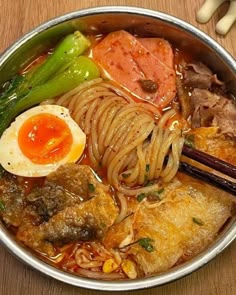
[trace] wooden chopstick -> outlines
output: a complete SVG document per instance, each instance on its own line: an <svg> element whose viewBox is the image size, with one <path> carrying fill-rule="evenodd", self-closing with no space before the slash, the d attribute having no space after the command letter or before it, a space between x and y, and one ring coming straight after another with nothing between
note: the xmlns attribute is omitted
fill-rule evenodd
<svg viewBox="0 0 236 295"><path fill-rule="evenodd" d="M208 154L190 147L185 144L181 153L189 158L194 160L224 174L236 179L236 166L233 165L217 158ZM225 179L212 173L202 170L196 167L185 162L181 161L179 166L179 170L191 176L201 180L217 187L223 190L236 196L236 183Z"/></svg>
<svg viewBox="0 0 236 295"><path fill-rule="evenodd" d="M235 196L236 196L236 183L230 181L216 175L200 169L185 162L180 161L179 170L191 176L201 180L217 187Z"/></svg>
<svg viewBox="0 0 236 295"><path fill-rule="evenodd" d="M224 174L236 179L236 166L233 165L217 158L198 150L187 146L188 145L184 145L182 152L182 154L196 161L214 169Z"/></svg>

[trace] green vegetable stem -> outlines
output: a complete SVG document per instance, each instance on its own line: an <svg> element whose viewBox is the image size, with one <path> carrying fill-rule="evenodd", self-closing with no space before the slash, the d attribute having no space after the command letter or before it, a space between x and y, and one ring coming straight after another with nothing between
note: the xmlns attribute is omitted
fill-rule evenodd
<svg viewBox="0 0 236 295"><path fill-rule="evenodd" d="M88 38L86 38L83 34L78 31L65 37L63 41L57 46L53 54L47 58L47 60L38 68L30 79L29 83L29 87L34 87L39 85L45 82L54 75L58 73L58 71L65 69L70 66L74 59L84 53L88 48L91 44Z"/></svg>
<svg viewBox="0 0 236 295"><path fill-rule="evenodd" d="M51 55L49 55L45 62L39 65L35 66L24 76L16 76L12 81L8 90L4 92L0 99L2 104L5 100L5 104L10 102L14 97L18 97L26 95L31 89L35 87L44 83L50 79L55 75L65 70L73 63L75 58L76 58L85 52L91 44L88 38L86 38L81 32L77 31L65 37L59 44Z"/></svg>
<svg viewBox="0 0 236 295"><path fill-rule="evenodd" d="M0 136L8 125L9 125L13 118L17 116L21 112L31 107L40 103L46 99L50 99L63 94L74 88L81 83L87 80L95 79L100 76L99 70L94 62L90 58L83 56L79 56L81 57L76 58L69 68L65 71L60 73L53 78L47 82L32 89L28 94L21 98L15 99L10 103L5 111L1 114L0 119Z"/></svg>

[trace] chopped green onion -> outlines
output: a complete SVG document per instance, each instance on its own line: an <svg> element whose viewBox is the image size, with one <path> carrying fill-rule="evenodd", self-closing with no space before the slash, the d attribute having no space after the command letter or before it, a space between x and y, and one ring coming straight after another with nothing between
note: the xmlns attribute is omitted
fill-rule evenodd
<svg viewBox="0 0 236 295"><path fill-rule="evenodd" d="M0 211L4 211L6 208L4 203L2 202L4 201L0 201Z"/></svg>
<svg viewBox="0 0 236 295"><path fill-rule="evenodd" d="M142 193L137 196L137 201L140 202L146 197L146 194L144 193Z"/></svg>
<svg viewBox="0 0 236 295"><path fill-rule="evenodd" d="M133 245L138 244L144 249L149 252L153 252L155 248L154 247L151 243L155 242L154 241L153 239L146 237L148 238L142 238L138 240L124 246L120 247L119 248L119 249L123 249L129 247Z"/></svg>
<svg viewBox="0 0 236 295"><path fill-rule="evenodd" d="M150 165L148 163L146 166L146 172L149 172L150 168Z"/></svg>
<svg viewBox="0 0 236 295"><path fill-rule="evenodd" d="M158 193L159 194L160 194L164 192L164 188L162 188L156 192Z"/></svg>
<svg viewBox="0 0 236 295"><path fill-rule="evenodd" d="M95 186L91 183L89 183L88 186L90 192L94 192L95 190Z"/></svg>
<svg viewBox="0 0 236 295"><path fill-rule="evenodd" d="M149 181L147 182L146 182L144 186L147 187L153 185L155 183L153 181Z"/></svg>
<svg viewBox="0 0 236 295"><path fill-rule="evenodd" d="M194 217L192 219L193 222L200 226L203 226L204 224L204 223L200 218Z"/></svg>
<svg viewBox="0 0 236 295"><path fill-rule="evenodd" d="M190 147L191 148L195 148L195 142L194 144L195 138L194 134L190 134L186 136L185 139L185 143L184 141L185 145L186 145Z"/></svg>
<svg viewBox="0 0 236 295"><path fill-rule="evenodd" d="M125 180L127 178L132 174L130 173L123 173L122 176Z"/></svg>
<svg viewBox="0 0 236 295"><path fill-rule="evenodd" d="M144 249L149 252L153 252L154 251L154 247L151 243L155 242L154 241L153 239L149 238L143 238L138 240L138 244Z"/></svg>

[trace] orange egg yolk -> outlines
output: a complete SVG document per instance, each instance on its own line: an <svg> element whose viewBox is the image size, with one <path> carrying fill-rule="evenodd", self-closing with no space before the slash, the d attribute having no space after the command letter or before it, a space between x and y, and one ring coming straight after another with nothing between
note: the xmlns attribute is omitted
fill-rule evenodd
<svg viewBox="0 0 236 295"><path fill-rule="evenodd" d="M24 122L19 131L18 139L18 143L21 150L23 154L35 164L51 164L59 161L65 157L70 150L73 141L71 132L67 124L61 119L54 115L46 113L41 114L37 115L31 117Z"/></svg>

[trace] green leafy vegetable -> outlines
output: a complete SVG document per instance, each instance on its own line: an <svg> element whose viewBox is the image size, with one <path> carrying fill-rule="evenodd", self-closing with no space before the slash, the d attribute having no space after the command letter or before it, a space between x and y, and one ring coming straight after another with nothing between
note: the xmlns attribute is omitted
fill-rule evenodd
<svg viewBox="0 0 236 295"><path fill-rule="evenodd" d="M65 70L73 63L75 58L76 58L86 51L91 44L89 40L83 34L78 31L65 37L54 50L53 54L49 55L45 62L44 61L41 65L35 66L26 74L22 76L17 75L13 80L10 85L6 94L16 95L17 97L26 95L31 89L35 87L44 83L50 79L55 75Z"/></svg>
<svg viewBox="0 0 236 295"><path fill-rule="evenodd" d="M8 96L9 94L14 92L15 90L19 85L23 81L24 77L20 75L16 75L16 76L12 78L12 79L9 83L8 87L5 90L1 95L1 99L3 99L3 98Z"/></svg>
<svg viewBox="0 0 236 295"><path fill-rule="evenodd" d="M200 226L203 226L204 224L204 223L200 218L194 217L192 219L193 222Z"/></svg>
<svg viewBox="0 0 236 295"><path fill-rule="evenodd" d="M144 193L142 193L137 196L137 201L140 202L146 197L146 194Z"/></svg>
<svg viewBox="0 0 236 295"><path fill-rule="evenodd" d="M86 56L79 56L90 46L90 42L84 35L77 31L73 34L67 36L56 48L52 55L47 58L45 62L40 65L36 66L24 76L20 76L18 75L13 79L8 87L0 97L0 137L14 117L28 108L38 104L45 100L58 96L74 88L82 82L96 78L100 76L99 70L94 62Z"/></svg>
<svg viewBox="0 0 236 295"><path fill-rule="evenodd" d="M185 140L185 145L186 145L192 148L195 148L195 142L194 144L195 139L194 134L188 134L190 135L186 135Z"/></svg>
<svg viewBox="0 0 236 295"><path fill-rule="evenodd" d="M146 237L148 238L142 238L138 240L138 244L144 249L149 252L153 252L154 251L154 247L151 243L155 242L154 241L153 239Z"/></svg>
<svg viewBox="0 0 236 295"><path fill-rule="evenodd" d="M46 99L49 99L60 95L74 88L78 85L86 80L90 80L99 77L100 73L97 67L93 61L87 57L81 56L74 60L73 64L65 71L57 75L53 78L47 82L34 88L25 96L21 98L16 98L11 101L8 105L4 112L0 113L0 137L3 132L8 126L14 117L15 117L21 112L31 107L40 103Z"/></svg>
<svg viewBox="0 0 236 295"><path fill-rule="evenodd" d="M0 211L4 211L6 208L5 207L5 203L4 205L3 201L0 200Z"/></svg>
<svg viewBox="0 0 236 295"><path fill-rule="evenodd" d="M90 192L94 192L95 190L95 186L91 183L89 183L88 186L88 188Z"/></svg>
<svg viewBox="0 0 236 295"><path fill-rule="evenodd" d="M62 41L56 48L53 54L49 56L45 62L38 68L30 79L29 84L28 82L30 88L40 85L45 82L60 71L62 71L69 67L73 63L75 58L76 58L82 54L88 49L91 44L88 38L86 38L81 32L77 31L76 32L65 37Z"/></svg>

